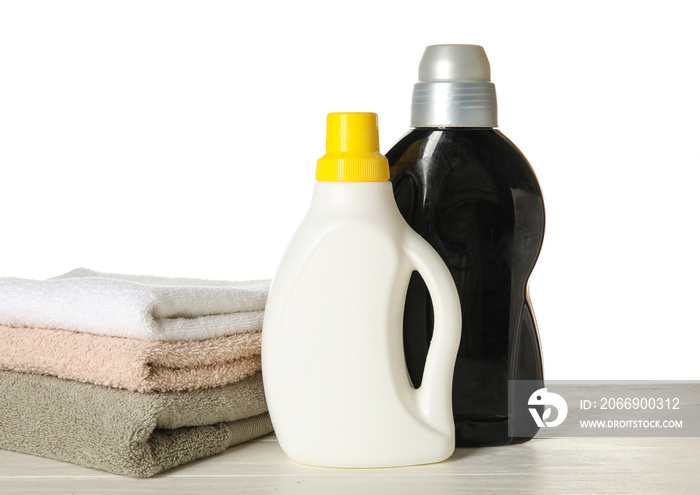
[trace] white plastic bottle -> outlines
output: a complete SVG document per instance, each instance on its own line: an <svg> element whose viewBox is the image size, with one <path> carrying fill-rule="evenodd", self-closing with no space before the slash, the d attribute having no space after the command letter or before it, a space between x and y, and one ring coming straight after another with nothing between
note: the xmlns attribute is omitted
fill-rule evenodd
<svg viewBox="0 0 700 495"><path fill-rule="evenodd" d="M328 115L327 154L318 161L315 188L310 208L288 247L274 279L267 302L262 337L262 363L264 384L269 410L281 448L293 459L304 464L333 467L386 467L440 462L453 454L455 442L451 403L452 375L461 332L460 304L452 276L434 249L407 225L396 206L389 180L388 162L379 152L376 113L334 113ZM412 271L419 271L430 291L435 311L434 333L420 389L414 389L409 379L403 350L402 321L407 287Z"/></svg>

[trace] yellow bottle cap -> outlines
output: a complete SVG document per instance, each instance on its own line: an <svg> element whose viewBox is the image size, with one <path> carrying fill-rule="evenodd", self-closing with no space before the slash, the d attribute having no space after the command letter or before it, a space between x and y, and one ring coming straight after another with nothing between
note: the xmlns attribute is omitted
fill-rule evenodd
<svg viewBox="0 0 700 495"><path fill-rule="evenodd" d="M389 181L389 168L387 159L379 151L379 145L377 119L377 113L359 112L347 112L343 113L330 113L327 117L326 154L317 161L316 179L322 181Z"/></svg>

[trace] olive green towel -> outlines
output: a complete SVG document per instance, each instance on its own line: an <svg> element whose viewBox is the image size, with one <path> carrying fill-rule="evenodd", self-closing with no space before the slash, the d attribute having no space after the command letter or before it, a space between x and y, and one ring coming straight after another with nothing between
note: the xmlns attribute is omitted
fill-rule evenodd
<svg viewBox="0 0 700 495"><path fill-rule="evenodd" d="M272 431L265 401L260 372L232 385L181 392L139 393L46 376L0 370L0 448L51 458L134 477L148 477L194 460L219 453L231 446L259 437Z"/></svg>

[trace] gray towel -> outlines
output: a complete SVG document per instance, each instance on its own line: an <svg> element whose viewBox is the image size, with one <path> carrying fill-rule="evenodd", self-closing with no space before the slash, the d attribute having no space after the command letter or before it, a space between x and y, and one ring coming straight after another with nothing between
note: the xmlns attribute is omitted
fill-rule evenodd
<svg viewBox="0 0 700 495"><path fill-rule="evenodd" d="M0 370L0 448L52 458L128 476L147 477L197 459L220 453L229 447L261 436L272 431L265 401L260 373L236 383L220 387L181 392L140 393L66 380L54 377Z"/></svg>

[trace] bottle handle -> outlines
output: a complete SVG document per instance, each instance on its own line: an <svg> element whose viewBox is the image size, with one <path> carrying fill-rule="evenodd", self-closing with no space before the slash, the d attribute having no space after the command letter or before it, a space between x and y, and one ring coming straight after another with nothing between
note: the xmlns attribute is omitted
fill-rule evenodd
<svg viewBox="0 0 700 495"><path fill-rule="evenodd" d="M461 305L454 281L444 262L429 244L421 237L411 230L405 237L404 248L414 269L420 273L431 295L434 312L434 329L424 369L421 386L416 390L418 407L426 421L433 427L441 431L454 433L454 423L452 409L452 385L456 358L461 337Z"/></svg>

